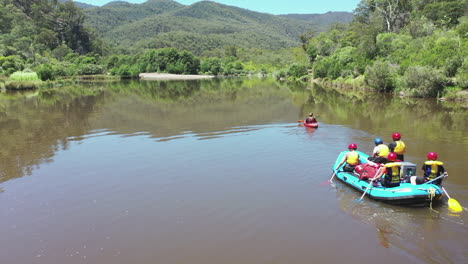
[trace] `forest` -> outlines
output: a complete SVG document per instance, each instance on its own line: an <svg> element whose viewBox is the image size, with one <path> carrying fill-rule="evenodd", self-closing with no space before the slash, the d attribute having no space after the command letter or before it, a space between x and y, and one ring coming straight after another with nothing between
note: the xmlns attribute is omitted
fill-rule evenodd
<svg viewBox="0 0 468 264"><path fill-rule="evenodd" d="M468 88L468 0L362 0L352 14L335 13L303 15L293 14L279 16L261 13L208 1L202 1L186 7L172 0L150 0L142 4L131 4L119 1L99 7L78 5L71 1L47 0L0 0L0 85L9 89L22 89L46 81L74 78L83 75L107 75L134 79L141 72L164 72L182 74L245 75L257 74L270 75L282 80L308 80L312 78L336 85L356 87L383 92L391 92L420 97L450 96Z"/></svg>

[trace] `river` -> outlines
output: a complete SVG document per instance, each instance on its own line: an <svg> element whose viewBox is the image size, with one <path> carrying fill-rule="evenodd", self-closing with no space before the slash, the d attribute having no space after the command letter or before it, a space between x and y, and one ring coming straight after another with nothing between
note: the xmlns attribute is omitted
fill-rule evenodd
<svg viewBox="0 0 468 264"><path fill-rule="evenodd" d="M468 110L462 106L429 99L412 99L357 92L347 92L311 85L281 83L270 80L233 78L195 81L157 81L91 82L21 93L0 93L0 263L10 264L139 263L192 264L349 263L466 263L468 256L468 179L466 171L468 146ZM445 204L419 208L387 205L367 198L357 201L361 194L335 180L333 184L328 183L336 157L351 142L358 143L358 150L368 153L372 151L374 138L380 136L388 144L397 130L408 147L405 160L421 165L429 151L436 151L450 175L443 183L451 197L457 199L465 209L463 213L452 214ZM310 112L315 112L320 124L318 129L304 128L297 123Z"/></svg>

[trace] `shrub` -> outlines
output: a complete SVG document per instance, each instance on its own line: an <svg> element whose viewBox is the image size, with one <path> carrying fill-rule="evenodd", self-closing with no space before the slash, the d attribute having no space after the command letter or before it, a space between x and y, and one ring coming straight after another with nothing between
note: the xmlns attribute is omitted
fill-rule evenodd
<svg viewBox="0 0 468 264"><path fill-rule="evenodd" d="M42 81L53 80L55 79L55 76L53 67L49 64L42 64L37 70L38 75L39 77Z"/></svg>
<svg viewBox="0 0 468 264"><path fill-rule="evenodd" d="M402 76L401 89L409 92L410 95L420 97L434 97L438 95L443 89L445 80L443 75L440 70L438 70L429 66L412 66L407 68L404 75Z"/></svg>
<svg viewBox="0 0 468 264"><path fill-rule="evenodd" d="M468 58L465 58L463 63L462 65L458 70L455 76L456 84L457 84L464 89L468 89Z"/></svg>
<svg viewBox="0 0 468 264"><path fill-rule="evenodd" d="M385 61L376 61L371 65L366 67L365 76L365 83L374 89L378 91L382 91L386 92L394 90L394 86L393 77L394 74L391 68L389 63Z"/></svg>
<svg viewBox="0 0 468 264"><path fill-rule="evenodd" d="M463 58L461 57L453 57L449 59L448 59L444 68L446 76L450 77L454 77L456 74L459 68L462 66L463 62Z"/></svg>
<svg viewBox="0 0 468 264"><path fill-rule="evenodd" d="M287 71L284 69L280 69L279 71L275 72L274 77L275 75L276 80L281 80L287 78Z"/></svg>
<svg viewBox="0 0 468 264"><path fill-rule="evenodd" d="M83 64L78 67L78 74L83 75L88 75L101 74L105 72L104 66L100 65L92 64Z"/></svg>
<svg viewBox="0 0 468 264"><path fill-rule="evenodd" d="M308 69L307 66L303 65L295 64L293 64L288 68L287 75L290 77L296 78L297 79L308 74L307 69Z"/></svg>
<svg viewBox="0 0 468 264"><path fill-rule="evenodd" d="M218 75L221 71L222 67L221 66L221 60L218 58L209 58L204 61L201 64L200 68L201 72L208 73L215 75Z"/></svg>
<svg viewBox="0 0 468 264"><path fill-rule="evenodd" d="M9 78L9 80L13 81L22 82L31 82L40 81L40 80L37 73L36 72L32 72L18 71L19 72L14 72Z"/></svg>

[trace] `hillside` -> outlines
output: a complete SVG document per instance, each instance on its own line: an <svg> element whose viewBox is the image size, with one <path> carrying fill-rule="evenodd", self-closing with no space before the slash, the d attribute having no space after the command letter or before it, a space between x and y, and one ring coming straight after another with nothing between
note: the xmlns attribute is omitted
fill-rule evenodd
<svg viewBox="0 0 468 264"><path fill-rule="evenodd" d="M89 8L96 7L96 6L84 3L77 1L72 1L75 5L76 6L83 9L85 8ZM58 2L64 3L72 0L61 0Z"/></svg>
<svg viewBox="0 0 468 264"><path fill-rule="evenodd" d="M349 23L351 22L353 18L353 14L349 12L328 12L324 14L290 14L282 15L282 16L295 19L303 20L315 23L322 25L328 25L339 22L340 23Z"/></svg>
<svg viewBox="0 0 468 264"><path fill-rule="evenodd" d="M204 51L222 48L228 45L232 45L244 48L277 49L300 45L300 35L310 31L325 31L328 25L298 19L261 13L208 1L203 1L187 6L178 3L170 0L151 0L141 4L132 4L120 2L108 4L102 7L84 9L87 18L85 22L87 26L95 28L107 41L124 48L154 48L173 47L189 50L198 54Z"/></svg>

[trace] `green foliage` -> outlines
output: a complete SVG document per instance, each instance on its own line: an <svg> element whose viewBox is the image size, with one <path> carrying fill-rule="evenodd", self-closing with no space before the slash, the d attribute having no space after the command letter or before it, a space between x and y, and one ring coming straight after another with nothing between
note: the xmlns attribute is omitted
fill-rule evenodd
<svg viewBox="0 0 468 264"><path fill-rule="evenodd" d="M463 58L454 56L455 57L449 58L450 59L446 60L446 64L444 67L444 72L447 77L454 77L456 74L459 68L462 66L463 62Z"/></svg>
<svg viewBox="0 0 468 264"><path fill-rule="evenodd" d="M85 54L92 51L93 42L97 39L91 32L83 26L84 16L80 8L77 8L71 0L64 3L58 3L57 1L43 0L14 1L6 0L0 0L0 32L2 33L0 39L0 47L2 44L5 48L4 55L17 55L25 59L34 60L36 52L43 54L55 49L61 44L80 54Z"/></svg>
<svg viewBox="0 0 468 264"><path fill-rule="evenodd" d="M105 72L105 70L104 66L100 65L92 64L80 64L78 67L78 74L81 75L92 75L101 74Z"/></svg>
<svg viewBox="0 0 468 264"><path fill-rule="evenodd" d="M201 63L200 69L202 73L217 75L221 73L222 68L222 64L221 59L217 58L208 58Z"/></svg>
<svg viewBox="0 0 468 264"><path fill-rule="evenodd" d="M402 31L410 35L414 38L418 38L428 36L432 34L433 34L436 29L435 26L432 21L428 20L425 16L419 18L415 18L409 22L407 26Z"/></svg>
<svg viewBox="0 0 468 264"><path fill-rule="evenodd" d="M354 47L346 47L338 49L333 55L319 60L314 63L314 78L320 78L329 77L335 79L339 77L343 77L356 76L363 73L365 68L366 63L366 59L362 55L358 49Z"/></svg>
<svg viewBox="0 0 468 264"><path fill-rule="evenodd" d="M293 64L288 68L287 74L290 78L291 77L298 79L308 74L308 67L305 65Z"/></svg>
<svg viewBox="0 0 468 264"><path fill-rule="evenodd" d="M392 71L391 65L385 61L376 61L371 65L367 66L365 73L365 83L374 89L378 91L388 92L394 90L394 83L393 79L394 77L394 71Z"/></svg>
<svg viewBox="0 0 468 264"><path fill-rule="evenodd" d="M0 56L0 72L6 75L9 75L24 68L23 62L19 56L12 55L10 56L5 56L7 57Z"/></svg>
<svg viewBox="0 0 468 264"><path fill-rule="evenodd" d="M38 76L42 81L53 80L55 79L55 75L54 70L52 65L48 64L42 64L37 70L37 74Z"/></svg>
<svg viewBox="0 0 468 264"><path fill-rule="evenodd" d="M465 17L460 24L456 27L456 31L460 37L465 39L468 38L468 17Z"/></svg>
<svg viewBox="0 0 468 264"><path fill-rule="evenodd" d="M173 47L182 50L187 50L199 55L207 51L222 49L226 47L247 48L255 47L264 49L273 50L300 45L299 36L312 30L319 32L324 30L326 26L340 18L333 14L326 14L321 17L328 20L318 24L313 21L292 19L287 17L260 13L208 1L202 1L188 6L184 6L172 1L151 1L140 5L133 5L121 3L83 10L87 14L86 25L93 27L104 36L105 40L127 49L156 49ZM231 49L224 55L236 57L235 50ZM162 4L170 5L162 8Z"/></svg>
<svg viewBox="0 0 468 264"><path fill-rule="evenodd" d="M140 71L145 72L165 72L181 74L195 74L199 72L200 66L200 60L191 53L187 51L180 52L174 48L163 48L165 49L151 50L147 52L139 59L138 63Z"/></svg>
<svg viewBox="0 0 468 264"><path fill-rule="evenodd" d="M308 44L306 51L313 66L315 78L328 78L333 80L340 78L357 77L365 71L365 80L368 85L379 91L391 91L397 88L415 96L436 96L442 94L445 86L450 85L465 87L466 73L465 62L468 55L468 17L463 16L463 10L467 7L468 1L444 0L431 1L421 0L407 0L397 1L375 0L362 0L355 11L355 18L349 26L338 26L302 42Z"/></svg>
<svg viewBox="0 0 468 264"><path fill-rule="evenodd" d="M400 87L401 90L409 92L410 96L425 97L432 97L436 96L443 91L444 83L446 81L441 71L427 66L412 66L407 69L402 77Z"/></svg>
<svg viewBox="0 0 468 264"><path fill-rule="evenodd" d="M461 87L464 89L468 89L468 59L466 56L461 67L459 67L455 76L456 83Z"/></svg>
<svg viewBox="0 0 468 264"><path fill-rule="evenodd" d="M441 26L449 27L454 26L458 24L458 20L463 14L466 9L466 2L458 0L448 0L444 1L438 1L425 5L423 11L422 9L422 14L426 17L434 21L436 25Z"/></svg>
<svg viewBox="0 0 468 264"><path fill-rule="evenodd" d="M14 81L23 81L21 82L30 81L38 81L40 80L37 73L35 72L17 71L19 72L14 72L14 73L10 75L9 80Z"/></svg>

